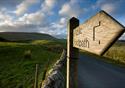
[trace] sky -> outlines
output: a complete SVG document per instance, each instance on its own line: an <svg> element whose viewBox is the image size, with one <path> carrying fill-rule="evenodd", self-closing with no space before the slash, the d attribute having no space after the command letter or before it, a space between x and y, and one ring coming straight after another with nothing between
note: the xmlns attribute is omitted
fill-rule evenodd
<svg viewBox="0 0 125 88"><path fill-rule="evenodd" d="M79 19L81 24L92 16L94 15L101 10L103 10L105 11L112 16L117 20L123 25L125 26L125 0L0 0L0 32L31 32L46 33L54 36L60 38L66 38L67 30L67 24L68 20L72 17L75 17ZM121 38L121 39L125 39L125 33Z"/></svg>

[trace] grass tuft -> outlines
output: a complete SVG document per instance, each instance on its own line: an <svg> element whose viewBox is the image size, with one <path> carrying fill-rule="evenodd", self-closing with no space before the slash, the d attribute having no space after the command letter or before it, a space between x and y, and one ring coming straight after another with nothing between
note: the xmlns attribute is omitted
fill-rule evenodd
<svg viewBox="0 0 125 88"><path fill-rule="evenodd" d="M106 52L104 56L116 61L120 63L124 63L125 65L125 43L120 43L118 42L116 43Z"/></svg>
<svg viewBox="0 0 125 88"><path fill-rule="evenodd" d="M55 63L57 59L59 59L62 49L62 44L64 44L59 42L53 41L44 41L40 40L35 42L29 43L25 43L7 42L0 42L0 88L33 88L34 84L35 69L35 65L38 64L39 64L39 82L41 82L44 72L44 70L46 67L48 63L48 60L50 60L49 65L48 67L50 68L51 67L53 63ZM57 52L55 49L55 48L59 50ZM51 47L51 51L50 49ZM37 43L38 42L40 43Z"/></svg>
<svg viewBox="0 0 125 88"><path fill-rule="evenodd" d="M24 53L24 58L27 59L31 59L31 50L26 50Z"/></svg>

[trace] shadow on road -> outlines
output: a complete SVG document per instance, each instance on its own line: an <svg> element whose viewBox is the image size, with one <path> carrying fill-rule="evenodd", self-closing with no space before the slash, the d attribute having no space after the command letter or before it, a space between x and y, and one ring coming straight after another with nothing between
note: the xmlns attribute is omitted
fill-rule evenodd
<svg viewBox="0 0 125 88"><path fill-rule="evenodd" d="M81 54L79 57L78 64L78 88L125 88L125 68L121 67L111 64L104 62L103 61L98 59L94 56L85 54Z"/></svg>

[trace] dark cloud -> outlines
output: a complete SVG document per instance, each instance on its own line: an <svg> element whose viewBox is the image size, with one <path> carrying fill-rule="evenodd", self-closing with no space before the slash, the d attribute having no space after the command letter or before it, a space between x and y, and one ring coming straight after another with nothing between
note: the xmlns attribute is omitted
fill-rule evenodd
<svg viewBox="0 0 125 88"><path fill-rule="evenodd" d="M101 8L105 5L109 5L109 7L107 7L107 9L111 7L113 9L111 13L109 14L118 15L116 16L123 15L125 14L125 11L123 10L125 6L125 0L97 0L97 6Z"/></svg>
<svg viewBox="0 0 125 88"><path fill-rule="evenodd" d="M20 4L22 1L25 1L23 0L0 0L0 7L6 8L13 9L17 6L16 5Z"/></svg>

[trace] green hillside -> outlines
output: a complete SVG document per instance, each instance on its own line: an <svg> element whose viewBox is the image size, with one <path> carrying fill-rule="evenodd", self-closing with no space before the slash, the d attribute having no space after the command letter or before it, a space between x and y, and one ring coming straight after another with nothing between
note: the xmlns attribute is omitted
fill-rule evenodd
<svg viewBox="0 0 125 88"><path fill-rule="evenodd" d="M37 62L39 65L39 86L42 80L43 74L43 73L47 65L49 66L49 68L51 67L53 63L55 63L57 59L59 59L60 56L62 51L63 46L63 43L58 41L42 40L36 40L31 43L23 43L5 42L0 42L0 88L33 88L34 82L35 70L35 66ZM49 60L49 64L48 62Z"/></svg>
<svg viewBox="0 0 125 88"><path fill-rule="evenodd" d="M0 38L2 38L9 41L20 41L33 40L41 40L45 39L46 40L53 40L57 39L51 36L51 35L39 33L32 33L18 32L0 32Z"/></svg>
<svg viewBox="0 0 125 88"><path fill-rule="evenodd" d="M106 52L104 56L109 58L114 61L120 64L121 63L125 64L125 41L123 40L119 40L121 41L118 41Z"/></svg>

